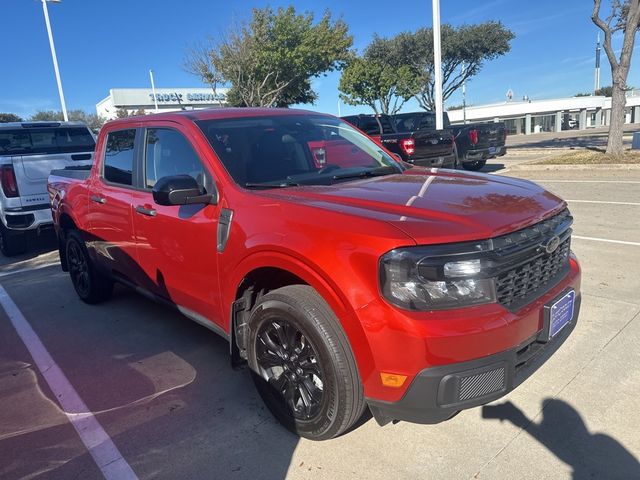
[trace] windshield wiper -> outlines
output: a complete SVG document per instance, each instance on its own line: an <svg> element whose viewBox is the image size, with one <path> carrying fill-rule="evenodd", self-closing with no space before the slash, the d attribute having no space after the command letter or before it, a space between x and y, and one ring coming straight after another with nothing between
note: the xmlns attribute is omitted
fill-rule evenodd
<svg viewBox="0 0 640 480"><path fill-rule="evenodd" d="M284 181L264 182L254 183L250 182L243 184L247 188L266 189L279 188L284 188L296 186L299 186L300 184L294 181L290 180L282 180Z"/></svg>
<svg viewBox="0 0 640 480"><path fill-rule="evenodd" d="M337 180L353 178L367 178L377 176L381 176L400 173L395 167L386 166L368 170L364 170L357 172L353 172L339 175L335 175L331 178L334 180Z"/></svg>

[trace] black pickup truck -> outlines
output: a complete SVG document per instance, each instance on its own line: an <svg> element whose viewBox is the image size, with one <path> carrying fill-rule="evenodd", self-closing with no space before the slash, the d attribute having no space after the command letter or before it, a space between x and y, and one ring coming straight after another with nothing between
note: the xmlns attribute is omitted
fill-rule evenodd
<svg viewBox="0 0 640 480"><path fill-rule="evenodd" d="M455 125L450 124L448 116L445 111L443 121L445 129L451 132L455 139L455 148L457 159L457 165L462 165L465 169L475 171L480 170L486 163L487 159L498 157L506 154L506 148L505 144L507 131L504 123L474 123ZM420 132L424 131L435 132L435 113L426 111L419 112L396 114L391 117L397 132Z"/></svg>
<svg viewBox="0 0 640 480"><path fill-rule="evenodd" d="M397 131L394 127L390 116L382 114L374 115L359 114L359 115L340 117L367 134L372 140L398 156L406 162L421 166L434 167L455 168L456 162L455 147L452 132L445 130L438 131L434 129L415 131Z"/></svg>

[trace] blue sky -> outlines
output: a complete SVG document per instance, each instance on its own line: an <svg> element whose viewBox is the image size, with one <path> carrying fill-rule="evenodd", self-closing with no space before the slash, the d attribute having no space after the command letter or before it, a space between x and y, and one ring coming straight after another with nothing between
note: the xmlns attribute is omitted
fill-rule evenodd
<svg viewBox="0 0 640 480"><path fill-rule="evenodd" d="M57 4L48 4L68 109L80 108L94 113L96 103L107 96L110 88L149 87L148 69L153 68L157 87L202 87L200 80L181 70L181 65L186 49L208 35L217 36L232 22L249 18L252 7L287 5L291 3L300 11L313 11L319 16L326 7L349 24L356 48L360 51L367 45L374 33L386 36L431 25L431 2L427 0L346 0L308 1L183 0L179 2L159 0L64 0ZM593 87L594 48L597 30L590 20L592 2L587 0L540 0L536 2L509 0L441 0L441 22L459 25L498 19L517 34L509 54L488 64L467 86L467 101L470 105L504 101L507 90L511 87L517 99L527 94L532 99L571 96L578 92L589 92ZM0 7L4 44L0 77L0 112L12 112L26 116L38 110L60 109L41 4L39 0L1 0ZM336 114L337 110L339 72L313 81L320 100L309 108ZM601 85L610 84L610 69L603 50ZM628 83L640 88L639 66L632 63ZM342 114L366 112L368 107L353 107L342 105ZM452 105L461 103L459 95L454 95L446 104ZM633 62L640 61L637 44ZM618 35L613 46L620 48L621 39ZM407 104L405 111L416 108L415 104Z"/></svg>

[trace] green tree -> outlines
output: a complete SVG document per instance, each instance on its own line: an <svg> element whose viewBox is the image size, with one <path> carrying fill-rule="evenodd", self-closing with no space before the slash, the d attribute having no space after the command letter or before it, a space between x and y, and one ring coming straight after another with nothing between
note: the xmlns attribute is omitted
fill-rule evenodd
<svg viewBox="0 0 640 480"><path fill-rule="evenodd" d="M442 73L443 101L447 100L467 80L478 74L486 61L492 60L506 54L510 51L510 43L515 37L514 33L499 22L495 21L489 21L485 23L455 27L445 23L441 27ZM427 81L416 97L421 107L428 110L435 110L434 87L435 82L433 56L433 33L431 28L423 28L414 33L414 38L411 43L415 45L414 50L407 53L419 61L422 72Z"/></svg>
<svg viewBox="0 0 640 480"><path fill-rule="evenodd" d="M15 114L11 113L0 113L0 123L18 122L22 122L23 120L22 118Z"/></svg>
<svg viewBox="0 0 640 480"><path fill-rule="evenodd" d="M61 111L45 110L38 111L29 118L30 121L63 121L64 119L63 115Z"/></svg>
<svg viewBox="0 0 640 480"><path fill-rule="evenodd" d="M415 95L420 87L419 79L412 71L410 67L405 65L398 68L365 58L357 58L345 68L340 79L339 88L341 92L340 97L345 103L352 105L366 105L372 108L375 113L393 114L397 113L405 102Z"/></svg>
<svg viewBox="0 0 640 480"><path fill-rule="evenodd" d="M586 97L591 96L591 93L583 92L581 92L576 94L575 93L574 97Z"/></svg>
<svg viewBox="0 0 640 480"><path fill-rule="evenodd" d="M417 94L425 81L416 63L412 63L406 54L412 47L406 44L404 34L388 39L374 36L372 42L365 50L362 57L352 60L342 73L339 86L341 93L340 98L346 103L352 105L369 105L376 113L395 114L400 110L404 103Z"/></svg>
<svg viewBox="0 0 640 480"><path fill-rule="evenodd" d="M191 50L185 60L185 69L198 76L206 83L217 86L221 82L231 86L226 98L229 104L239 106L285 107L297 103L313 103L317 96L311 85L312 79L333 70L342 68L351 56L352 37L348 33L348 27L342 20L332 21L330 13L326 11L318 23L314 23L314 17L312 13L297 14L293 6L275 11L270 8L254 9L251 22L230 28L219 41L213 41L209 47L201 47Z"/></svg>
<svg viewBox="0 0 640 480"><path fill-rule="evenodd" d="M613 90L613 86L605 86L595 91L594 94L598 96L612 97Z"/></svg>
<svg viewBox="0 0 640 480"><path fill-rule="evenodd" d="M77 109L68 111L68 117L70 121L77 121L85 123L91 130L98 131L106 121L106 119L95 114L85 112L85 111ZM30 121L63 121L64 117L62 111L56 111L49 110L45 111L38 111L29 118Z"/></svg>
<svg viewBox="0 0 640 480"><path fill-rule="evenodd" d="M635 40L636 33L640 25L640 0L612 0L608 16L604 19L600 18L601 0L594 0L594 6L591 17L594 24L600 28L604 34L603 46L611 67L612 79L612 87L611 96L612 100L611 117L606 153L618 155L623 153L623 133L626 99L627 81ZM618 58L612 46L612 36L617 32L623 32L622 47Z"/></svg>

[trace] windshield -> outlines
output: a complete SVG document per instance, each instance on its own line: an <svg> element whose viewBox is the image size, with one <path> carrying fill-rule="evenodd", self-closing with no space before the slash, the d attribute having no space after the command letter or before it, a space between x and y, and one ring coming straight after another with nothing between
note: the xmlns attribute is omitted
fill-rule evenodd
<svg viewBox="0 0 640 480"><path fill-rule="evenodd" d="M89 130L84 127L48 127L44 128L32 128L0 129L0 154L21 155L52 154L86 152L92 152L95 148L95 141Z"/></svg>
<svg viewBox="0 0 640 480"><path fill-rule="evenodd" d="M229 173L239 185L249 188L294 186L299 185L326 185L345 180L376 175L385 175L403 172L403 168L398 162L367 137L342 120L332 117L316 115L276 115L268 116L196 121Z"/></svg>

